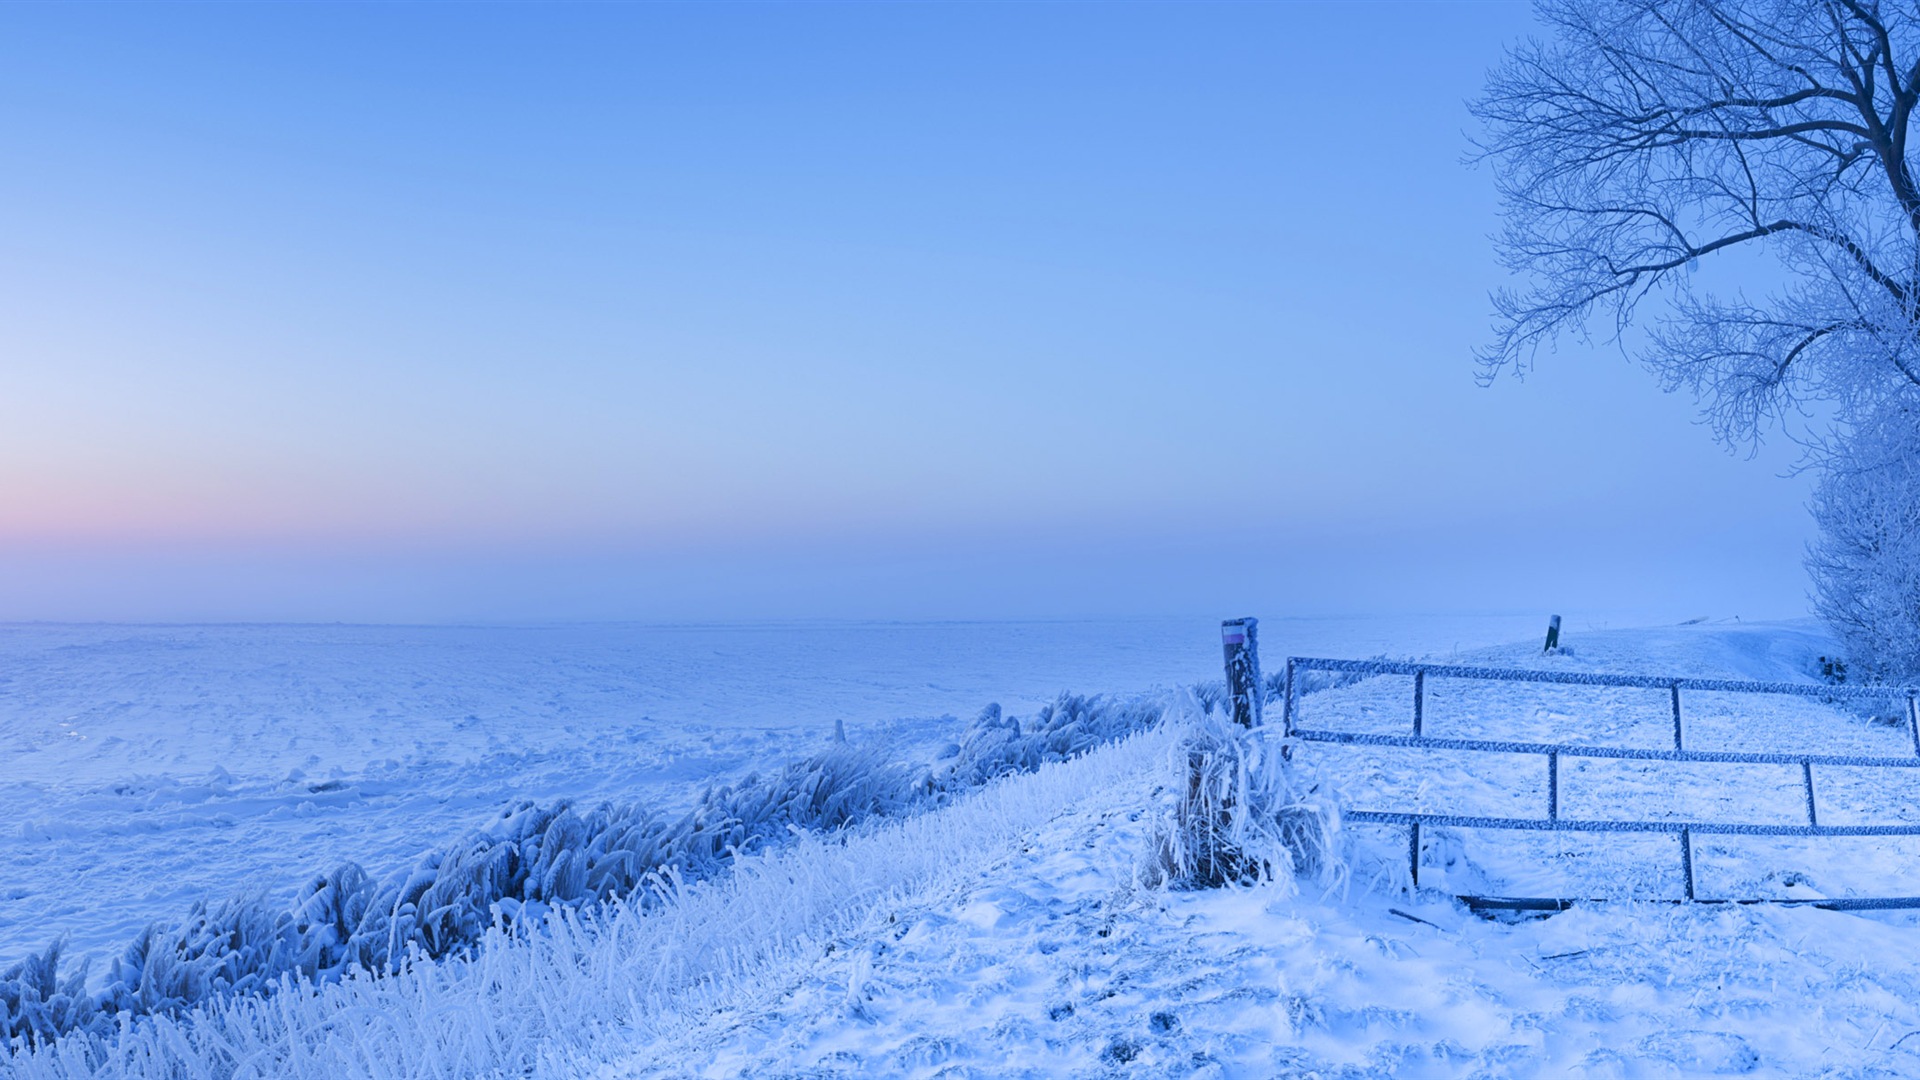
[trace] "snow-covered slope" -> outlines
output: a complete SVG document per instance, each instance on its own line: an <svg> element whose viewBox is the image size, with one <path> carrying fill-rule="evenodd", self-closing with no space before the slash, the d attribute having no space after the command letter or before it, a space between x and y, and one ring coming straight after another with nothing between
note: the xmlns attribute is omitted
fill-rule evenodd
<svg viewBox="0 0 1920 1080"><path fill-rule="evenodd" d="M883 737L905 757L927 757L990 701L1026 716L1062 692L1126 693L1220 677L1216 621L1171 619L1102 622L485 627L0 625L0 941L0 968L64 935L70 957L95 957L95 974L151 921L179 919L194 903L255 894L289 903L309 877L351 860L377 875L402 869L522 802L642 802L666 812L690 805L704 786L779 766L816 750L842 722L856 740ZM1418 652L1510 640L1539 620L1506 618L1268 620L1269 651Z"/></svg>
<svg viewBox="0 0 1920 1080"><path fill-rule="evenodd" d="M757 987L752 1002L719 1006L682 1030L602 1068L600 1076L1416 1076L1421 1077L1910 1076L1920 1072L1920 920L1907 913L1855 915L1805 908L1629 902L1581 907L1550 918L1505 922L1474 917L1439 891L1404 894L1404 836L1348 835L1355 878L1337 895L1297 894L1285 884L1219 891L1150 891L1133 886L1129 860L1147 849L1153 787L1178 783L1177 763L1060 817L1007 861L848 940L779 987ZM1464 662L1801 682L1831 645L1811 627L1718 625L1579 635L1566 655L1542 658L1534 645L1496 648L1454 658ZM1760 869L1797 856L1799 896L1876 878L1882 887L1914 881L1912 842L1879 840L1780 851L1703 852L1726 890L1767 881ZM1883 733L1864 718L1810 703L1740 701L1739 733L1816 748L1876 740ZM1568 850L1510 850L1511 833L1444 837L1456 871L1518 891L1541 882L1503 879L1501 873L1545 874ZM1609 719L1621 702L1560 702L1565 712L1509 700L1454 701L1441 723L1520 724ZM1355 686L1313 702L1330 721L1406 716L1405 686ZM1671 840L1649 852L1620 846L1584 856L1612 872L1596 889L1655 882L1672 859ZM1902 774L1882 772L1855 784L1856 813L1910 813ZM1383 776L1321 757L1331 746L1301 746L1299 759L1351 788ZM1608 791L1629 802L1673 791L1670 780ZM1513 785L1516 770L1488 768L1479 779ZM1701 701L1701 724L1720 714Z"/></svg>
<svg viewBox="0 0 1920 1080"><path fill-rule="evenodd" d="M136 1028L105 1056L84 1056L78 1044L10 1064L16 1076L1107 1076L1699 1076L1907 1076L1920 1072L1920 928L1909 914L1854 915L1805 908L1613 903L1512 924L1476 918L1438 892L1403 893L1404 832L1348 830L1349 886L1330 895L1289 882L1199 893L1144 888L1137 881L1157 811L1185 779L1168 729L994 784L940 811L822 836L739 860L733 873L583 922L566 918L535 934L494 934L472 959L419 964L405 974L221 1003L196 1016ZM1825 642L1805 628L1721 625L1569 636L1570 655L1542 658L1525 646L1451 658L1780 680L1805 678ZM1633 701L1447 697L1442 687L1431 723L1523 727L1593 738L1638 738ZM1447 868L1494 885L1558 862L1585 862L1654 894L1661 852L1512 852L1499 837L1463 834L1430 851L1439 884ZM1825 708L1773 716L1744 700L1719 711L1701 704L1702 737L1790 739L1811 748L1873 742L1882 732L1869 718ZM1415 771L1340 762L1312 744L1295 753L1298 766L1357 799L1420 792ZM1402 691L1381 679L1309 696L1322 721L1362 726L1401 718ZM1838 893L1859 872L1895 867L1903 841L1876 841L1844 858L1812 859L1791 887ZM1864 776L1843 792L1859 814L1904 814L1908 796ZM1719 854L1722 888L1761 883L1773 854ZM1594 797L1647 798L1688 786L1646 776L1627 786L1596 782ZM1706 809L1765 813L1774 792L1763 784ZM1460 789L1492 796L1526 772L1484 768Z"/></svg>
<svg viewBox="0 0 1920 1080"><path fill-rule="evenodd" d="M1138 782L1061 816L969 881L909 898L781 980L720 1001L590 1074L607 1078L776 1076L845 1077L1349 1076L1418 1077L1913 1076L1919 1067L1920 1014L1920 932L1906 918L1869 918L1808 909L1621 904L1508 925L1476 918L1432 894L1412 899L1362 890L1341 897L1293 896L1278 886L1193 893L1129 889L1127 857L1146 845Z"/></svg>

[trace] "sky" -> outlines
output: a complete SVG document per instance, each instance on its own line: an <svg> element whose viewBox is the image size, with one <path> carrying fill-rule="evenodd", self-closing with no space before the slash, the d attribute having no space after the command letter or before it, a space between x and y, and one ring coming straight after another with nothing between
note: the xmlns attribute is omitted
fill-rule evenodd
<svg viewBox="0 0 1920 1080"><path fill-rule="evenodd" d="M1561 611L1593 620L1803 615L1807 485L1786 445L1732 454L1615 348L1567 343L1527 378L1477 386L1472 353L1489 335L1497 210L1490 171L1467 165L1471 99L1505 46L1534 27L1525 4L13 4L0 17L0 620L419 621L1051 618Z"/></svg>

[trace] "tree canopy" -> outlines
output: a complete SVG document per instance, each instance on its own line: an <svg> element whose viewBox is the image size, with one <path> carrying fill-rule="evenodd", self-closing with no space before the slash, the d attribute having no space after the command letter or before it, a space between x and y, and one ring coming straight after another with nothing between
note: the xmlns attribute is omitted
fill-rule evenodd
<svg viewBox="0 0 1920 1080"><path fill-rule="evenodd" d="M1480 355L1483 377L1529 370L1539 349L1565 334L1599 333L1614 340L1633 323L1647 331L1638 354L1668 389L1691 389L1718 436L1732 444L1750 443L1785 422L1793 436L1830 455L1833 445L1815 424L1795 423L1810 404L1840 430L1920 393L1920 189L1909 143L1920 92L1920 6L1854 0L1542 0L1537 10L1555 36L1512 48L1474 109L1485 125L1479 153L1494 166L1505 213L1498 252L1527 283L1495 294L1496 334ZM1780 282L1761 296L1703 287L1691 271L1704 261L1737 262L1741 253L1766 256Z"/></svg>

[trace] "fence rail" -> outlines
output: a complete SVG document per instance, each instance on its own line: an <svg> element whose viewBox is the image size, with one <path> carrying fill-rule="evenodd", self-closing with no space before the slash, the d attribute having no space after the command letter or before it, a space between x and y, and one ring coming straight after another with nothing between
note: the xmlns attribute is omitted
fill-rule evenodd
<svg viewBox="0 0 1920 1080"><path fill-rule="evenodd" d="M1920 687L1842 687L1787 683L1527 670L1397 662L1289 657L1283 691L1283 722L1286 735L1301 741L1404 748L1539 755L1547 758L1547 816L1537 818L1358 810L1343 815L1351 822L1408 825L1410 872L1417 886L1420 867L1420 830L1423 825L1506 830L1678 834L1686 901L1697 901L1692 848L1693 834L1810 837L1920 837L1920 824L1821 825L1813 767L1920 768ZM1565 818L1559 814L1559 758L1577 757L1713 763L1797 765L1801 768L1806 820L1802 825L1684 820L1612 820ZM1427 678L1664 690L1670 693L1673 739L1672 749L1427 736L1424 729ZM1915 752L1910 756L1704 751L1687 749L1682 691L1787 695L1825 700L1906 700L1906 725ZM1411 735L1396 735L1302 728L1295 725L1298 673L1314 670L1364 675L1409 675L1413 680L1410 703ZM1559 911L1576 900L1558 898L1462 896L1472 907ZM1920 908L1920 896L1845 898L1802 901L1832 909ZM1705 901L1743 903L1772 902L1742 899Z"/></svg>
<svg viewBox="0 0 1920 1080"><path fill-rule="evenodd" d="M1920 693L1920 688L1851 686L1599 673L1496 668L1391 661L1290 657L1287 663L1305 670L1341 671L1368 674L1400 674L1480 680L1635 688L1781 694L1824 699L1910 697Z"/></svg>

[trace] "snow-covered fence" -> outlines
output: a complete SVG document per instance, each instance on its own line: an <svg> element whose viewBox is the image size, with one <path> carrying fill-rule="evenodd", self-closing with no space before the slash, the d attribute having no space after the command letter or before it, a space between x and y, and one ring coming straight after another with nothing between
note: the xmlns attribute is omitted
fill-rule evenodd
<svg viewBox="0 0 1920 1080"><path fill-rule="evenodd" d="M1545 816L1533 818L1408 811L1347 810L1342 816L1347 822L1408 825L1412 882L1419 881L1421 826L1610 833L1667 833L1677 835L1687 901L1696 901L1692 836L1696 834L1789 837L1920 837L1920 824L1821 824L1814 767L1920 768L1920 687L1844 687L1694 678L1492 668L1398 662L1289 657L1284 678L1282 712L1286 735L1299 741L1369 746L1537 755L1546 758L1547 800ZM1800 766L1807 822L1767 824L1703 820L1589 819L1563 817L1560 808L1560 761L1561 757ZM1658 748L1429 736L1424 729L1429 678L1661 690L1670 693L1673 748ZM1914 753L1900 756L1816 753L1780 753L1688 749L1682 691L1794 696L1830 701L1905 701L1905 723ZM1412 676L1409 735L1296 727L1297 700L1307 672L1324 672L1351 679L1388 675ZM1473 908L1560 910L1574 901L1559 898L1462 896ZM1920 895L1796 901L1845 910L1920 907Z"/></svg>

